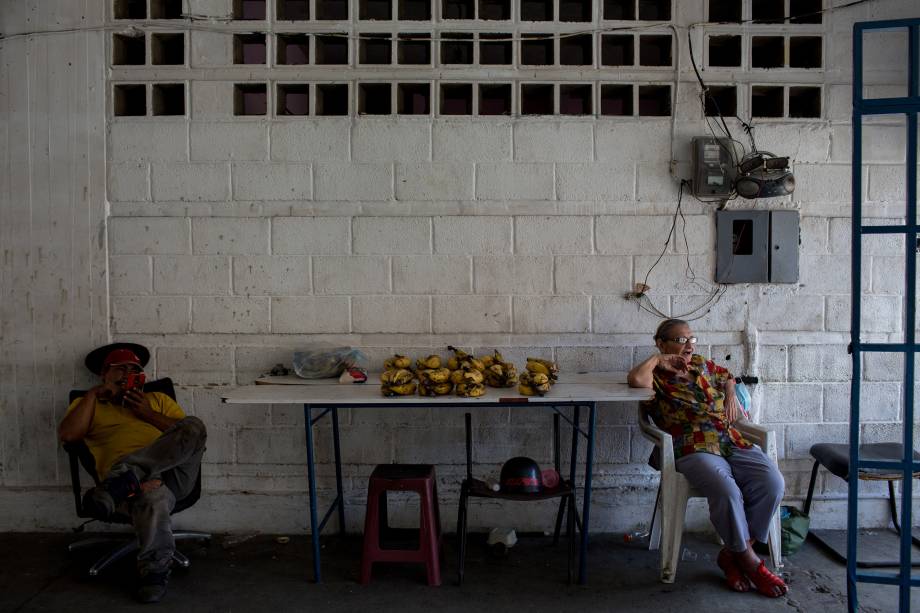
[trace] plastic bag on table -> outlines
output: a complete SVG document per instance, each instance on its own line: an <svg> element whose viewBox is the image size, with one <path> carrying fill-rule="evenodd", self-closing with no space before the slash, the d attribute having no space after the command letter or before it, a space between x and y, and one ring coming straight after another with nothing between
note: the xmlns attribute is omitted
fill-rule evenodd
<svg viewBox="0 0 920 613"><path fill-rule="evenodd" d="M368 358L360 350L345 346L336 346L329 344L316 344L307 346L304 350L294 352L293 367L296 374L301 378L312 379L337 377L348 368L355 367L366 369Z"/></svg>

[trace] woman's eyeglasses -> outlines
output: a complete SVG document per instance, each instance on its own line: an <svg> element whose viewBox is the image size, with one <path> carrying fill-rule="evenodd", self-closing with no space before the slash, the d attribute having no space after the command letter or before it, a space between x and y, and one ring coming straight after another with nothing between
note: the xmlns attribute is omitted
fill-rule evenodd
<svg viewBox="0 0 920 613"><path fill-rule="evenodd" d="M696 344L698 340L697 337L675 337L677 338L663 339L667 342L672 342L682 344L687 344L688 342L692 344Z"/></svg>

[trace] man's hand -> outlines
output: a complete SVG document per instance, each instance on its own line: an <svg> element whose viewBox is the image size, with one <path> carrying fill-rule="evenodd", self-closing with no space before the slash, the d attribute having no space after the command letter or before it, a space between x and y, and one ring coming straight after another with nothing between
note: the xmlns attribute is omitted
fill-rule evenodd
<svg viewBox="0 0 920 613"><path fill-rule="evenodd" d="M676 373L686 372L688 368L685 360L678 355L672 354L660 354L658 357L658 367L667 372Z"/></svg>
<svg viewBox="0 0 920 613"><path fill-rule="evenodd" d="M147 396L142 391L136 390L130 390L125 392L123 402L124 406L136 413L141 414L148 414L152 411Z"/></svg>
<svg viewBox="0 0 920 613"><path fill-rule="evenodd" d="M120 386L113 382L105 382L89 390L94 394L95 398L104 402L108 402L122 391Z"/></svg>

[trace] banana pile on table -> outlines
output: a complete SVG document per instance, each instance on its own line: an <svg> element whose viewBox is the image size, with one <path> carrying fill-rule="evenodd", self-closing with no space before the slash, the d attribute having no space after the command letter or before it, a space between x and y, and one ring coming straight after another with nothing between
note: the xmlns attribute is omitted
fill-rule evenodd
<svg viewBox="0 0 920 613"><path fill-rule="evenodd" d="M484 374L486 368L484 363L480 360L460 349L449 345L448 350L454 351L454 355L448 360L447 368L451 370L451 380L455 385L455 392L458 397L479 397L485 395Z"/></svg>
<svg viewBox="0 0 920 613"><path fill-rule="evenodd" d="M454 383L450 380L451 374L449 369L442 366L442 361L439 355L432 354L424 358L421 358L416 361L416 372L419 382L418 391L421 396L440 396L450 394L454 388Z"/></svg>
<svg viewBox="0 0 920 613"><path fill-rule="evenodd" d="M481 356L479 359L485 366L485 382L488 386L498 388L507 388L514 387L518 382L518 374L516 368L513 363L505 361L502 355L498 350L494 350L492 355Z"/></svg>
<svg viewBox="0 0 920 613"><path fill-rule="evenodd" d="M549 360L527 357L526 370L520 377L518 388L519 393L526 396L532 396L537 395L542 396L549 392L553 384L556 383L558 376L558 366L553 362Z"/></svg>
<svg viewBox="0 0 920 613"><path fill-rule="evenodd" d="M410 369L411 365L411 360L406 356L397 354L384 361L385 369L380 378L381 382L381 393L385 396L389 397L394 396L406 396L415 394L417 386L415 373Z"/></svg>

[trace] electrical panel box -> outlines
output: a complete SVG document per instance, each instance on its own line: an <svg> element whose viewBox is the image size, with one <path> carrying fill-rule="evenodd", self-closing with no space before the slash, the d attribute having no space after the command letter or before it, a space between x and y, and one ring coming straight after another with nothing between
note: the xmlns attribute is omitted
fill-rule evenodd
<svg viewBox="0 0 920 613"><path fill-rule="evenodd" d="M732 194L736 175L736 163L733 158L734 154L733 143L728 138L694 137L692 141L692 189L693 195L699 198L726 199Z"/></svg>
<svg viewBox="0 0 920 613"><path fill-rule="evenodd" d="M717 242L716 281L722 283L793 283L798 282L799 213L794 211L733 210L717 212L716 223Z"/></svg>

